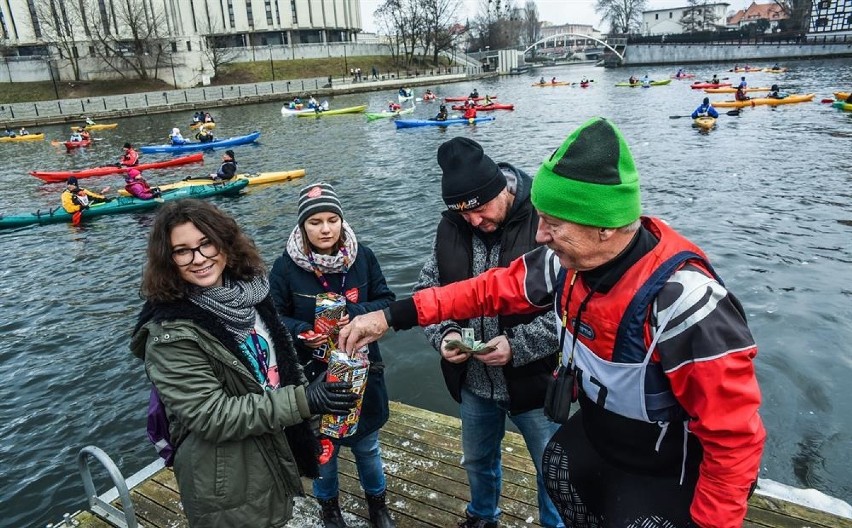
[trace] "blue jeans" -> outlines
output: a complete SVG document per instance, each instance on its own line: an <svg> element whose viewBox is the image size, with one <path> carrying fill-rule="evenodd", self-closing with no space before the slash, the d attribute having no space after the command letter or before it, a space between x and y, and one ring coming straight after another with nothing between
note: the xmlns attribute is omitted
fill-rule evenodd
<svg viewBox="0 0 852 528"><path fill-rule="evenodd" d="M502 485L501 442L505 434L505 419L508 413L506 408L496 401L482 398L463 388L460 409L462 428L463 465L467 473L471 492L471 501L467 508L468 514L488 521L497 521L501 512L498 506ZM547 494L542 473L542 460L545 447L559 425L549 421L540 408L509 417L521 433L535 465L540 523L546 528L565 528Z"/></svg>
<svg viewBox="0 0 852 528"><path fill-rule="evenodd" d="M355 460L361 485L367 495L378 495L385 491L385 480L378 437L378 430L364 437L351 447ZM313 494L318 499L328 499L338 496L339 492L338 465L338 457L341 446L335 444L335 450L331 459L325 464L320 465L319 470L320 478L313 480Z"/></svg>

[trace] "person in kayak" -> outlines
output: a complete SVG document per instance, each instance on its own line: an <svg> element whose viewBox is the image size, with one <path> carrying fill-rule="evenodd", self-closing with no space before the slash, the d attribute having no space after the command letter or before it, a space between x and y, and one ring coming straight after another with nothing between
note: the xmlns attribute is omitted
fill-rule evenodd
<svg viewBox="0 0 852 528"><path fill-rule="evenodd" d="M740 83L738 84L738 88L743 88L741 89L746 90L748 86L745 76L742 76L741 79Z"/></svg>
<svg viewBox="0 0 852 528"><path fill-rule="evenodd" d="M142 177L142 173L138 169L132 168L125 175L125 190L133 197L143 200L151 200L161 198L161 193L159 188L150 186L148 182Z"/></svg>
<svg viewBox="0 0 852 528"><path fill-rule="evenodd" d="M81 142L83 141L83 137L81 133L78 128L77 130L73 131L69 138L69 142L78 143L76 142Z"/></svg>
<svg viewBox="0 0 852 528"><path fill-rule="evenodd" d="M190 528L283 527L293 515L294 497L304 495L301 477L318 477L317 456L321 448L310 427L311 419L323 414L345 415L351 412L357 398L349 382L306 382L289 334L278 319L269 291L264 262L256 246L231 217L207 201L184 198L164 204L151 226L140 290L145 301L131 336L130 351L144 363L145 372L156 390L168 417L171 440L177 446L172 466L181 497L182 510Z"/></svg>
<svg viewBox="0 0 852 528"><path fill-rule="evenodd" d="M540 217L535 240L544 244L507 265L453 284L417 291L412 298L395 301L386 309L354 318L340 332L340 349L351 352L383 335L390 326L398 330L450 320L529 314L549 305L558 320L561 362L546 409L563 424L546 447L542 460L547 490L567 527L670 527L733 528L743 526L748 498L755 488L767 434L760 416L761 395L755 370L757 348L740 301L722 284L703 250L660 219L642 214L638 171L625 138L609 120L595 117L579 127L543 162L532 181L532 202ZM579 411L570 414L571 401L579 399Z"/></svg>
<svg viewBox="0 0 852 528"><path fill-rule="evenodd" d="M685 74L684 70L681 68L679 68L676 73L675 77L678 79L682 78Z"/></svg>
<svg viewBox="0 0 852 528"><path fill-rule="evenodd" d="M87 208L93 204L111 201L111 199L106 197L104 193L108 191L109 187L104 188L100 194L80 187L76 177L72 176L66 180L66 187L61 196L61 203L64 210L69 213L77 213Z"/></svg>
<svg viewBox="0 0 852 528"><path fill-rule="evenodd" d="M712 106L710 102L709 97L704 97L702 104L697 107L691 115L692 119L695 119L699 117L708 117L718 118L719 115L716 109Z"/></svg>
<svg viewBox="0 0 852 528"><path fill-rule="evenodd" d="M441 104L439 108L439 112L437 114L433 119L433 120L438 121L446 121L448 117L448 113L447 108L445 104Z"/></svg>
<svg viewBox="0 0 852 528"><path fill-rule="evenodd" d="M182 145L186 143L186 139L182 135L178 127L174 127L171 132L169 136L170 144L173 145Z"/></svg>
<svg viewBox="0 0 852 528"><path fill-rule="evenodd" d="M217 181L225 181L233 179L237 172L237 163L235 160L235 156L234 151L229 149L223 155L220 167L215 174L211 174L211 178Z"/></svg>
<svg viewBox="0 0 852 528"><path fill-rule="evenodd" d="M464 113L462 117L465 119L476 119L477 115L477 108L475 104L471 104L466 106Z"/></svg>
<svg viewBox="0 0 852 528"><path fill-rule="evenodd" d="M557 79L554 75L551 80L551 84L555 84L557 83ZM488 97L487 95L486 97Z"/></svg>
<svg viewBox="0 0 852 528"><path fill-rule="evenodd" d="M735 95L735 100L738 101L746 101L750 99L746 92L746 88L742 86L738 86Z"/></svg>
<svg viewBox="0 0 852 528"><path fill-rule="evenodd" d="M333 187L326 183L316 183L303 188L299 192L296 224L289 235L284 252L275 262L269 277L270 291L279 316L291 335L304 337L296 342L296 350L308 380L325 379L328 368L329 341L336 343L336 331L328 335L310 332L317 328L317 307L321 305L321 298L336 302L344 312L336 321L335 330L348 323L349 317L386 307L396 297L387 285L378 260L372 250L358 240L351 226L345 221L340 200ZM339 502L338 454L344 445L352 451L358 471L358 478L366 499L371 526L378 528L395 528L386 504L386 484L379 441L379 431L388 419L388 396L383 373L384 369L380 348L375 342L366 349L369 365L357 429L352 435L337 439L328 438L334 449L330 459L319 466L320 478L313 481L313 493L321 507L322 525L326 528L346 528Z"/></svg>
<svg viewBox="0 0 852 528"><path fill-rule="evenodd" d="M388 104L388 111L391 112L396 112L400 110L402 106L398 103L393 101L389 101Z"/></svg>
<svg viewBox="0 0 852 528"><path fill-rule="evenodd" d="M783 99L788 95L785 93L780 93L780 89L778 84L773 84L770 89L770 91L766 98L779 99Z"/></svg>
<svg viewBox="0 0 852 528"><path fill-rule="evenodd" d="M16 135L15 132L8 128L8 126L6 126L5 129L5 136L13 138L17 136Z"/></svg>
<svg viewBox="0 0 852 528"><path fill-rule="evenodd" d="M475 100L479 98L478 88L474 88L474 89L469 96L470 99L474 99Z"/></svg>
<svg viewBox="0 0 852 528"><path fill-rule="evenodd" d="M18 133L19 136L24 136L29 135L29 134L28 130L24 127L21 127Z"/></svg>
<svg viewBox="0 0 852 528"><path fill-rule="evenodd" d="M490 95L486 94L482 104L482 106L488 106L494 104L494 102L491 97Z"/></svg>
<svg viewBox="0 0 852 528"><path fill-rule="evenodd" d="M546 81L544 77L545 76L541 76L540 81L539 79L539 84L544 85L546 85Z"/></svg>
<svg viewBox="0 0 852 528"><path fill-rule="evenodd" d="M650 86L651 82L652 82L647 73L646 73L642 79L642 81L641 82L644 87L646 87Z"/></svg>
<svg viewBox="0 0 852 528"><path fill-rule="evenodd" d="M214 136L213 132L206 127L205 126L201 126L195 136L195 137L199 142L204 143L210 142L214 140Z"/></svg>
<svg viewBox="0 0 852 528"><path fill-rule="evenodd" d="M139 156L138 152L134 149L130 143L125 143L123 146L123 153L120 159L118 166L121 167L131 167L139 164Z"/></svg>
<svg viewBox="0 0 852 528"><path fill-rule="evenodd" d="M628 81L630 85L636 85L640 83L639 79L634 75L631 75Z"/></svg>
<svg viewBox="0 0 852 528"><path fill-rule="evenodd" d="M209 112L205 112L204 117L204 123L213 123L215 122L212 116Z"/></svg>
<svg viewBox="0 0 852 528"><path fill-rule="evenodd" d="M721 82L720 81L717 74L713 74L713 76L711 80L707 81L709 84L717 85Z"/></svg>

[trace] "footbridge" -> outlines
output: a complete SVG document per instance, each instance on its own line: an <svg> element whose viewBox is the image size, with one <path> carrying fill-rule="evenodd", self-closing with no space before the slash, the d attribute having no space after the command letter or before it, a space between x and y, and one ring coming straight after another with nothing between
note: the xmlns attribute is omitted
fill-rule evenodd
<svg viewBox="0 0 852 528"><path fill-rule="evenodd" d="M605 41L585 34L567 32L548 36L533 43L524 50L524 55L540 44L553 40L566 37L576 37L593 41L601 45L617 58L619 62L624 62L624 52L626 51L627 39L623 37L607 37Z"/></svg>

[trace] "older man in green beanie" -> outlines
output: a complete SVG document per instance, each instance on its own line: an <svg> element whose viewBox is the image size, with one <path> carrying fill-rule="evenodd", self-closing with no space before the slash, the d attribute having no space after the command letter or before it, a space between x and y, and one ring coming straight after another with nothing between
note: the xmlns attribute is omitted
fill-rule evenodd
<svg viewBox="0 0 852 528"><path fill-rule="evenodd" d="M546 245L520 257L505 268L493 269L469 280L417 292L412 298L394 302L387 309L354 319L341 333L341 347L351 351L383 334L390 325L399 330L449 319L529 313L551 305L559 319L561 365L554 374L545 408L551 418L563 424L547 446L542 463L548 491L566 526L632 528L733 528L742 526L748 498L756 483L766 433L758 413L760 395L753 363L757 350L739 301L725 289L702 250L659 219L641 215L639 177L624 136L610 121L597 117L579 126L542 165L533 180L532 201L540 216L536 241ZM569 417L571 402L579 400L579 410Z"/></svg>

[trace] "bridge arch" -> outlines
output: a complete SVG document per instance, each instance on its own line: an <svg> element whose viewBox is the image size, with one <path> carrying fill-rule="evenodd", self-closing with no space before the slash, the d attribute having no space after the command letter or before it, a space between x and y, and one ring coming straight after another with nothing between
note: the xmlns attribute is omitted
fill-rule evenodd
<svg viewBox="0 0 852 528"><path fill-rule="evenodd" d="M531 50L537 45L560 37L571 36L592 40L603 45L606 48L610 50L618 56L620 60L624 60L624 55L606 42L597 38L588 35L575 33L559 33L561 34L552 35L537 41L525 49L523 53L525 54Z"/></svg>

